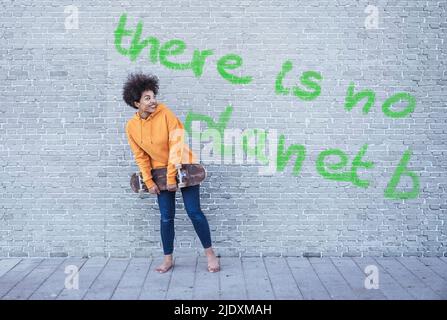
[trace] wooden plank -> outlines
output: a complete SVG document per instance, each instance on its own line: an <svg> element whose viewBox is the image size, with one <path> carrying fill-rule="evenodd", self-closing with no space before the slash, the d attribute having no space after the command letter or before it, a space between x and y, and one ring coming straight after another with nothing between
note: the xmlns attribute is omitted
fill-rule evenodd
<svg viewBox="0 0 447 320"><path fill-rule="evenodd" d="M79 270L79 289L74 289L64 288L56 299L59 300L80 300L87 293L88 289L104 268L109 260L108 258L102 257L92 257L87 260L82 266Z"/></svg>
<svg viewBox="0 0 447 320"><path fill-rule="evenodd" d="M414 299L410 293L404 288L382 267L371 257L366 257L362 258L356 257L352 259L360 268L363 272L367 266L372 265L376 266L378 269L379 284L379 289L388 299L393 300L412 300Z"/></svg>
<svg viewBox="0 0 447 320"><path fill-rule="evenodd" d="M366 289L365 284L366 275L362 269L350 258L346 257L346 258L335 257L331 258L332 262L350 286L355 294L359 299L366 300L387 300L386 296L378 289Z"/></svg>
<svg viewBox="0 0 447 320"><path fill-rule="evenodd" d="M152 262L152 258L132 258L115 291L112 297L112 300L135 300L139 297L145 280Z"/></svg>
<svg viewBox="0 0 447 320"><path fill-rule="evenodd" d="M195 274L198 260L196 256L181 256L176 258L175 267L173 270L171 279L166 296L166 299L171 300L192 300L193 289L195 278Z"/></svg>
<svg viewBox="0 0 447 320"><path fill-rule="evenodd" d="M329 258L309 258L309 261L313 267L318 276L324 285L327 289L331 298L337 300L349 300L358 299L358 298L353 291L341 274L339 273L337 269Z"/></svg>
<svg viewBox="0 0 447 320"><path fill-rule="evenodd" d="M143 300L161 300L165 299L166 295L173 271L176 267L176 258L174 258L174 267L166 273L161 274L156 271L155 272L155 268L162 263L162 258L153 259L150 267L149 267L147 275L145 280L143 286L142 290L138 299Z"/></svg>
<svg viewBox="0 0 447 320"><path fill-rule="evenodd" d="M219 272L211 273L207 270L207 257L203 256L199 256L198 260L193 291L192 299L199 300L216 300L220 299L220 289Z"/></svg>
<svg viewBox="0 0 447 320"><path fill-rule="evenodd" d="M82 268L82 266L88 259L76 258L68 258L63 261L44 283L29 297L29 300L51 300L56 299L65 287L65 280L68 275L65 271L67 266L77 266L78 270Z"/></svg>
<svg viewBox="0 0 447 320"><path fill-rule="evenodd" d="M443 299L447 299L447 281L445 280L428 267L424 265L421 261L414 257L404 258L400 257L396 259L405 267L419 278L423 283L429 287L435 292Z"/></svg>
<svg viewBox="0 0 447 320"><path fill-rule="evenodd" d="M286 260L291 270L293 276L304 299L309 300L329 300L330 298L328 291L322 283L309 261L308 258L300 257L287 257Z"/></svg>
<svg viewBox="0 0 447 320"><path fill-rule="evenodd" d="M302 300L303 298L295 281L292 274L291 270L286 261L283 257L265 257L264 261L273 290L276 299L285 300Z"/></svg>
<svg viewBox="0 0 447 320"><path fill-rule="evenodd" d="M126 269L129 264L130 259L124 258L111 258L105 267L89 288L86 294L83 298L85 300L107 300L111 298L123 275Z"/></svg>
<svg viewBox="0 0 447 320"><path fill-rule="evenodd" d="M24 278L35 268L41 263L43 262L43 259L37 258L26 258L28 259L23 259L10 270L0 278L0 299L5 295L11 290Z"/></svg>
<svg viewBox="0 0 447 320"><path fill-rule="evenodd" d="M418 258L424 265L429 267L431 269L437 274L445 280L447 280L447 264L445 263L440 259L436 257L426 257L422 258Z"/></svg>
<svg viewBox="0 0 447 320"><path fill-rule="evenodd" d="M435 293L432 289L428 287L420 280L404 267L394 258L376 258L375 261L380 265L397 281L399 282L401 286L405 287L412 296L417 299L440 299L440 296Z"/></svg>
<svg viewBox="0 0 447 320"><path fill-rule="evenodd" d="M46 259L35 268L20 281L17 284L14 288L10 290L7 294L2 297L2 299L17 300L26 300L32 295L34 291L38 289L41 284L51 275L64 260L60 258L49 258L51 259Z"/></svg>
<svg viewBox="0 0 447 320"><path fill-rule="evenodd" d="M274 294L267 271L263 262L263 258L251 257L242 258L242 266L244 274L245 282L247 290L247 300L270 300L275 299Z"/></svg>
<svg viewBox="0 0 447 320"><path fill-rule="evenodd" d="M0 277L2 276L17 265L22 260L19 258L5 258L0 260Z"/></svg>
<svg viewBox="0 0 447 320"><path fill-rule="evenodd" d="M247 300L247 293L243 274L241 258L237 257L226 257L220 259L221 267L221 271L219 272L221 293L221 299L226 300Z"/></svg>

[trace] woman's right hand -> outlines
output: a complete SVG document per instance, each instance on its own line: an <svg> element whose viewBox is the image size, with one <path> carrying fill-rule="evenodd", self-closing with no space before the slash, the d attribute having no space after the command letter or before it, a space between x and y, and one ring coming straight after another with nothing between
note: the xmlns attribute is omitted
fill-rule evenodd
<svg viewBox="0 0 447 320"><path fill-rule="evenodd" d="M160 194L160 191L157 185L155 185L151 188L149 188L149 193L154 194Z"/></svg>

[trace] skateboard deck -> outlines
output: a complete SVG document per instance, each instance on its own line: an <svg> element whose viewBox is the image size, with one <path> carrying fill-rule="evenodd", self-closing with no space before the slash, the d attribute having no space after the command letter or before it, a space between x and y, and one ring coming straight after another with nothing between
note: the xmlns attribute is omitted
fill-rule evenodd
<svg viewBox="0 0 447 320"><path fill-rule="evenodd" d="M177 167L177 171L176 182L178 187L180 188L192 186L200 184L206 177L206 171L204 167L200 164L183 164ZM151 170L152 178L155 183L158 187L160 191L167 190L167 168L157 168ZM143 180L141 172L137 172L132 174L130 181L130 185L133 191L140 194L149 193L148 189Z"/></svg>

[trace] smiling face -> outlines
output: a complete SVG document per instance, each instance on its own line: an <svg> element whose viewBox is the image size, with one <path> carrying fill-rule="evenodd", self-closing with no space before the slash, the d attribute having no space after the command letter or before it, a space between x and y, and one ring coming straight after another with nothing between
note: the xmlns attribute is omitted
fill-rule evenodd
<svg viewBox="0 0 447 320"><path fill-rule="evenodd" d="M143 92L141 96L140 101L135 101L135 105L138 109L138 112L142 115L148 115L152 113L156 110L157 104L154 93L152 90L147 90Z"/></svg>

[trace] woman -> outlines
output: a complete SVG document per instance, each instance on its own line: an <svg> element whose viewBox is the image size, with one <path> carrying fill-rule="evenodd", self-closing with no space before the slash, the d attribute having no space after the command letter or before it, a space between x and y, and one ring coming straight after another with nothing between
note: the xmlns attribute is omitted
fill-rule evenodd
<svg viewBox="0 0 447 320"><path fill-rule="evenodd" d="M123 98L126 104L138 110L132 118L127 122L126 129L128 141L149 192L157 195L161 217L160 226L164 257L163 263L154 270L163 273L173 268L173 260L175 201L175 196L177 188L176 177L177 172L175 164L182 163L196 163L194 154L183 142L184 127L181 122L167 106L156 101L159 86L157 77L140 73L129 75L123 89ZM181 188L185 208L204 249L208 260L208 272L216 272L220 270L219 261L215 254L211 245L210 229L206 218L200 208L200 202L199 185ZM160 191L152 179L151 168L167 167L167 184L168 190Z"/></svg>

